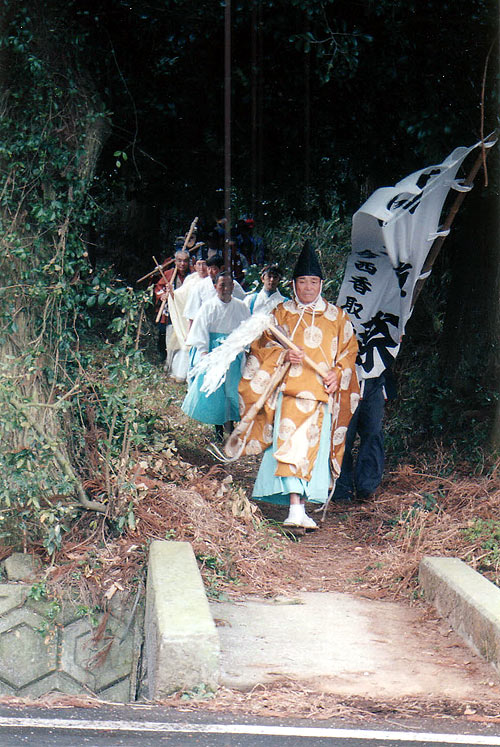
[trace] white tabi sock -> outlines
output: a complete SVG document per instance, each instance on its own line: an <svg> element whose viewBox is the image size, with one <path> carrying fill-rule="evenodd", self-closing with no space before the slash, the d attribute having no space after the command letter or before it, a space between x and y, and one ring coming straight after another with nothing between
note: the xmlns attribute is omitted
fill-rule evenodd
<svg viewBox="0 0 500 747"><path fill-rule="evenodd" d="M288 516L285 520L285 524L296 524L300 526L305 515L305 506L302 504L294 504L289 506L289 512Z"/></svg>

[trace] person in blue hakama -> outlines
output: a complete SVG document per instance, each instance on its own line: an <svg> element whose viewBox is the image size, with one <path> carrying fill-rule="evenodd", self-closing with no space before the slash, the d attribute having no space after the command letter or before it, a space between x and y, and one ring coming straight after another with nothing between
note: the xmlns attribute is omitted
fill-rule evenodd
<svg viewBox="0 0 500 747"><path fill-rule="evenodd" d="M192 346L196 351L196 359L201 358L220 344L239 324L250 316L250 311L242 301L232 297L233 281L230 272L222 272L217 276L215 284L216 296L204 303L195 318L187 339L187 344ZM216 391L209 395L201 391L204 379L204 373L198 373L191 382L181 409L189 416L198 421L216 426L219 434L225 424L239 420L238 386L241 375L242 353L232 363L223 382Z"/></svg>

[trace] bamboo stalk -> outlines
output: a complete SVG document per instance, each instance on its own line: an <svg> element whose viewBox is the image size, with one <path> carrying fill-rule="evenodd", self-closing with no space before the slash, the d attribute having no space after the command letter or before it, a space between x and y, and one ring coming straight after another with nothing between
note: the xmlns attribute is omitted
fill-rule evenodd
<svg viewBox="0 0 500 747"><path fill-rule="evenodd" d="M165 282L165 288L167 295L162 301L154 323L159 323L164 311L165 306L167 302L168 296L168 290L169 282L166 277L161 266L159 266L157 261L153 254L153 259L157 265L158 268ZM174 283L177 272L177 268L175 268L170 283Z"/></svg>
<svg viewBox="0 0 500 747"><path fill-rule="evenodd" d="M190 228L185 238L184 243L182 249L184 251L191 238L194 231L196 227L198 221L198 217L195 217L191 224Z"/></svg>

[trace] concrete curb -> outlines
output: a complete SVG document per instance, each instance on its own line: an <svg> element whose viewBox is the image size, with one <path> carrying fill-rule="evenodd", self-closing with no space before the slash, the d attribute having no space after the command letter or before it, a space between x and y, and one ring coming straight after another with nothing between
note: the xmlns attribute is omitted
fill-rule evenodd
<svg viewBox="0 0 500 747"><path fill-rule="evenodd" d="M149 698L157 700L179 690L192 690L200 686L214 690L218 687L220 650L219 638L210 610L195 556L188 542L153 541L150 548L146 595L145 652L147 663Z"/></svg>
<svg viewBox="0 0 500 747"><path fill-rule="evenodd" d="M423 557L419 569L419 581L424 591L426 600L434 605L439 613L446 619L457 633L482 657L500 671L500 589L484 577L457 558L443 557Z"/></svg>

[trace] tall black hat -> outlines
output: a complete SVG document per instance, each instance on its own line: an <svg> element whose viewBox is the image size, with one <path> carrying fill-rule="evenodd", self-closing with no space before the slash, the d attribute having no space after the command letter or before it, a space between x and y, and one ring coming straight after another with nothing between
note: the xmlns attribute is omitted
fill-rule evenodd
<svg viewBox="0 0 500 747"><path fill-rule="evenodd" d="M205 260L206 261L208 257L208 248L205 246L200 246L200 248L196 251L195 256L195 261L201 260Z"/></svg>
<svg viewBox="0 0 500 747"><path fill-rule="evenodd" d="M292 277L292 280L302 276L316 276L323 280L323 275L321 267L314 248L309 240L306 240L297 261Z"/></svg>

